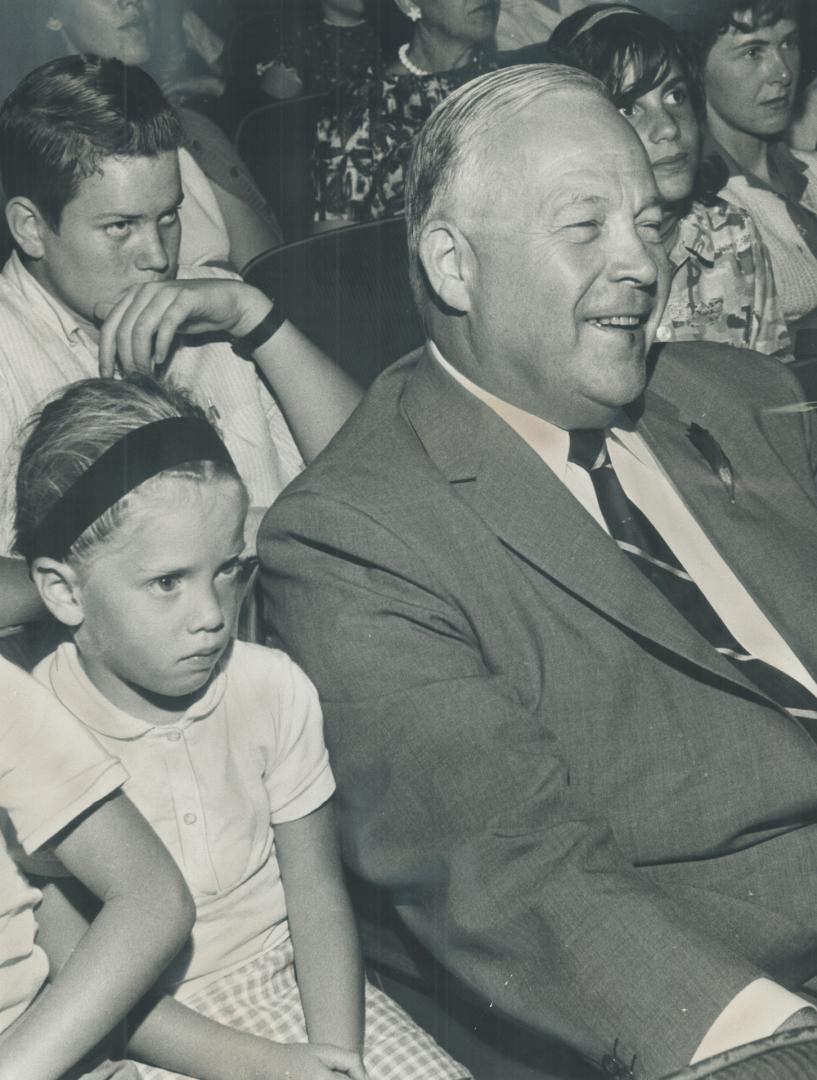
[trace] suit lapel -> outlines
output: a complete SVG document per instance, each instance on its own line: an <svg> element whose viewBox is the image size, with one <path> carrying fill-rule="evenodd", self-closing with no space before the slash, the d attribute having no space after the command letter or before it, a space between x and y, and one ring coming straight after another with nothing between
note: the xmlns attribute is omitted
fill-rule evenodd
<svg viewBox="0 0 817 1080"><path fill-rule="evenodd" d="M756 690L691 629L686 620L656 591L650 591L642 575L527 444L491 410L454 381L426 353L406 387L401 408L436 465L485 524L510 549L582 601L635 634L659 645L695 664L756 694Z"/></svg>
<svg viewBox="0 0 817 1080"><path fill-rule="evenodd" d="M743 422L728 438L719 429L713 432L732 463L735 479L735 502L730 502L725 486L687 436L690 422L714 426L716 422L707 408L691 408L686 416L655 392L647 394L648 403L638 429L709 539L761 609L812 674L817 673L817 643L813 629L813 596L807 590L817 579L817 516L814 498L802 490L792 475L782 468L773 444L760 424Z"/></svg>

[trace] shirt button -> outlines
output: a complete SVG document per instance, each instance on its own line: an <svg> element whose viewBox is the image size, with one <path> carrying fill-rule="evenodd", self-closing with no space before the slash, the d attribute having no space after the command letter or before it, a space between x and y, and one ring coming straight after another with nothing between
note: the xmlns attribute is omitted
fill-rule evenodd
<svg viewBox="0 0 817 1080"><path fill-rule="evenodd" d="M671 338L671 332L670 328L663 326L659 326L656 335L657 340L663 342L668 342Z"/></svg>
<svg viewBox="0 0 817 1080"><path fill-rule="evenodd" d="M179 741L181 738L181 733L175 729L168 732L166 737L170 741Z"/></svg>
<svg viewBox="0 0 817 1080"><path fill-rule="evenodd" d="M184 814L184 822L189 825L194 825L197 821L197 814L190 812Z"/></svg>

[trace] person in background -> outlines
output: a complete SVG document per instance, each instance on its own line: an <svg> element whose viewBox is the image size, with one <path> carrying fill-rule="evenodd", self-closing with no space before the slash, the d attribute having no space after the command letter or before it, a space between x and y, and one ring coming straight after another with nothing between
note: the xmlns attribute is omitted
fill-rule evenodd
<svg viewBox="0 0 817 1080"><path fill-rule="evenodd" d="M248 497L232 459L200 408L148 379L80 382L46 405L29 429L17 477L16 540L46 605L71 635L33 673L130 772L124 790L156 828L187 878L198 912L189 945L157 983L155 1001L132 1026L129 1054L148 1063L138 1069L143 1080L197 1077L207 1080L328 1080L341 1074L355 1080L467 1080L468 1075L388 998L364 980L352 910L345 889L334 826L333 778L323 737L321 711L314 687L284 653L232 640L248 564L242 556ZM83 929L56 878L42 908L41 922L66 951ZM38 872L56 873L47 863Z"/></svg>
<svg viewBox="0 0 817 1080"><path fill-rule="evenodd" d="M814 322L817 305L817 153L789 149L785 136L792 117L800 69L799 0L714 0L692 39L703 75L706 98L707 137L704 148L705 157L724 166L729 176L722 191L723 197L749 211L769 251L785 318L793 330Z"/></svg>
<svg viewBox="0 0 817 1080"><path fill-rule="evenodd" d="M209 118L191 108L182 106L177 109L185 133L181 159L185 186L205 208L205 220L186 221L184 260L187 264L228 262L234 269L241 270L254 256L281 243L281 234L252 178L223 133ZM157 50L157 16L155 0L38 0L42 32L48 31L62 51L87 53L107 58L118 58L128 65L149 66ZM183 219L188 216L187 207L182 208Z"/></svg>
<svg viewBox="0 0 817 1080"><path fill-rule="evenodd" d="M69 711L25 673L0 658L0 1080L58 1080L105 1037L153 984L189 934L194 919L191 897L169 853L120 789L129 775L119 761L109 755ZM61 969L50 971L35 913L43 894L24 878L18 862L25 864L44 846L102 902L92 926ZM133 1070L108 1063L97 1075L131 1078Z"/></svg>
<svg viewBox="0 0 817 1080"><path fill-rule="evenodd" d="M501 0L500 11L496 35L497 48L501 51L511 51L547 40L560 21L576 11L588 6L588 0Z"/></svg>
<svg viewBox="0 0 817 1080"><path fill-rule="evenodd" d="M269 298L234 275L207 267L187 267L179 263L181 190L178 148L183 137L176 115L152 79L140 69L94 57L68 56L48 63L25 78L0 109L0 176L8 198L7 219L17 247L0 274L0 452L7 481L1 488L8 498L22 424L44 399L71 382L96 375L155 368L190 391L220 422L250 492L256 517L333 435L361 397L358 387L295 328ZM0 563L3 584L0 625L11 626L34 619L41 610L23 563L5 557ZM0 509L0 552L7 556L11 543L11 506Z"/></svg>
<svg viewBox="0 0 817 1080"><path fill-rule="evenodd" d="M657 333L658 341L687 340L718 341L790 360L792 348L777 294L768 253L749 214L706 191L699 168L700 130L704 104L692 59L679 37L665 23L628 5L594 4L566 18L556 29L548 44L552 53L598 77L619 109L640 137L649 158L664 205L662 240L673 270L670 295Z"/></svg>
<svg viewBox="0 0 817 1080"><path fill-rule="evenodd" d="M457 87L495 66L494 40L500 0L490 0L476 5L466 0L394 0L405 17L406 39L398 49L397 59L381 71L370 71L365 79L345 86L331 112L318 121L313 171L315 205L314 220L318 227L390 217L403 212L404 175L413 139L437 104Z"/></svg>
<svg viewBox="0 0 817 1080"><path fill-rule="evenodd" d="M250 51L250 57L257 56L255 71L260 89L271 98L282 99L331 90L343 82L362 78L367 71L378 67L379 45L374 26L368 18L364 0L305 0L297 13L285 7L276 50L272 42L255 44Z"/></svg>

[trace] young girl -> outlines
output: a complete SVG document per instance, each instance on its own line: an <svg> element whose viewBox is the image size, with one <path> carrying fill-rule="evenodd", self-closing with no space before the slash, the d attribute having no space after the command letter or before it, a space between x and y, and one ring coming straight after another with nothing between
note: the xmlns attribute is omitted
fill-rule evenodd
<svg viewBox="0 0 817 1080"><path fill-rule="evenodd" d="M124 763L131 776L125 790L161 836L182 869L197 905L197 920L188 946L171 966L161 985L167 994L135 1020L129 1053L176 1075L222 1080L256 1077L318 1080L342 1073L358 1080L462 1078L468 1075L389 1000L370 986L364 986L352 912L342 879L330 799L334 788L315 690L285 654L232 640L247 564L242 555L247 493L222 442L196 406L147 380L113 382L88 379L45 407L24 448L17 483L17 540L48 609L70 630L72 641L59 647L34 672ZM57 890L52 890L50 918L65 921ZM168 1075L143 1065L143 1078Z"/></svg>
<svg viewBox="0 0 817 1080"><path fill-rule="evenodd" d="M67 710L23 671L0 659L0 1080L57 1080L112 1028L148 989L189 933L193 917L192 901L175 866L157 838L120 790L127 775L121 764L106 753ZM48 962L38 939L35 909L43 894L26 880L11 856L30 853L48 841L63 864L103 901L100 913L71 958L47 988ZM93 1076L132 1076L127 1066L121 1071L103 1067Z"/></svg>

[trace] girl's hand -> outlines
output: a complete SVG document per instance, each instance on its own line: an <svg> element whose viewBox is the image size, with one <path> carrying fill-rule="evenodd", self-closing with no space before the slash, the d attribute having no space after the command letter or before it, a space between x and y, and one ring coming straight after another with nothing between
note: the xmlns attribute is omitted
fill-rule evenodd
<svg viewBox="0 0 817 1080"><path fill-rule="evenodd" d="M366 1074L360 1053L325 1044L306 1043L308 1044L276 1044L274 1050L270 1056L273 1070L269 1075L271 1080L335 1080L339 1076L345 1076L353 1080L367 1080Z"/></svg>

